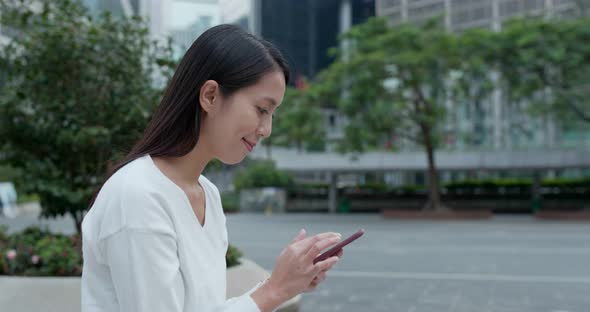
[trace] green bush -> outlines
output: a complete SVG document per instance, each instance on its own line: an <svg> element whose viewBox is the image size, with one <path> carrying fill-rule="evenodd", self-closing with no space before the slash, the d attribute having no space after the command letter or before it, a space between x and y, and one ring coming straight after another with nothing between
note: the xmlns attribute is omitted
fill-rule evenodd
<svg viewBox="0 0 590 312"><path fill-rule="evenodd" d="M18 233L8 234L6 226L0 226L0 275L39 276L80 276L82 272L82 263L81 240L78 234L71 235L53 234L46 229L42 229L36 226L29 227ZM227 267L238 265L242 252L230 245L226 254Z"/></svg>
<svg viewBox="0 0 590 312"><path fill-rule="evenodd" d="M221 198L223 209L226 212L235 212L239 211L239 193L237 192L225 192L221 194Z"/></svg>
<svg viewBox="0 0 590 312"><path fill-rule="evenodd" d="M15 186L18 195L22 192L22 173L20 169L12 167L8 165L4 164L3 164L1 165L0 166L0 182L13 182Z"/></svg>
<svg viewBox="0 0 590 312"><path fill-rule="evenodd" d="M21 195L18 195L17 200L17 204L20 204L30 202L38 202L40 201L40 197L36 194L25 194Z"/></svg>
<svg viewBox="0 0 590 312"><path fill-rule="evenodd" d="M239 259L242 255L241 251L239 251L236 247L229 245L226 255L226 266L229 268L240 264Z"/></svg>
<svg viewBox="0 0 590 312"><path fill-rule="evenodd" d="M562 186L571 187L590 187L590 177L586 177L588 178L572 179L567 179L563 178L557 179L547 179L542 181L542 186L550 187L554 186L558 187Z"/></svg>
<svg viewBox="0 0 590 312"><path fill-rule="evenodd" d="M312 183L298 184L294 186L295 188L300 189L327 189L331 186L330 185L329 183L322 183L316 182L318 183Z"/></svg>
<svg viewBox="0 0 590 312"><path fill-rule="evenodd" d="M444 193L451 196L460 196L464 197L475 196L481 197L488 196L511 198L529 198L531 195L531 191L533 183L531 179L498 179L496 180L470 180L446 184L444 187ZM590 178L585 178L581 179L549 179L541 181L541 193L544 198L562 199L581 198L588 198L590 195Z"/></svg>
<svg viewBox="0 0 590 312"><path fill-rule="evenodd" d="M488 180L468 180L449 183L442 186L441 192L444 199L531 199L531 191L533 183L531 179L490 179ZM340 189L340 194L350 199L379 199L422 198L428 195L426 186L414 185L407 185L392 187L385 184L372 182L362 185L347 187ZM563 199L590 200L590 178L574 179L565 179L549 179L541 181L541 196L546 199ZM288 193L288 199L325 199L328 195L328 185L322 184L306 184L293 186Z"/></svg>
<svg viewBox="0 0 590 312"><path fill-rule="evenodd" d="M296 199L300 198L311 199L322 199L327 197L329 192L329 184L321 183L308 183L304 184L300 184L294 185L287 190L287 199Z"/></svg>
<svg viewBox="0 0 590 312"><path fill-rule="evenodd" d="M27 228L21 232L9 235L6 226L0 230L0 274L5 275L46 276L79 276L82 271L81 242L79 234L71 235L71 236L60 234L51 234L48 230L37 227L31 227Z"/></svg>
<svg viewBox="0 0 590 312"><path fill-rule="evenodd" d="M393 193L400 195L411 194L409 195L416 194L421 194L427 191L426 186L412 185L405 185L401 186L395 187L392 190Z"/></svg>
<svg viewBox="0 0 590 312"><path fill-rule="evenodd" d="M387 192L391 190L391 186L385 183L381 182L369 182L358 186L358 189L366 191L381 192Z"/></svg>
<svg viewBox="0 0 590 312"><path fill-rule="evenodd" d="M281 170L277 169L273 161L255 161L244 168L237 173L234 179L234 184L237 190L246 188L269 187L281 187L288 188L293 185L292 177L287 173Z"/></svg>

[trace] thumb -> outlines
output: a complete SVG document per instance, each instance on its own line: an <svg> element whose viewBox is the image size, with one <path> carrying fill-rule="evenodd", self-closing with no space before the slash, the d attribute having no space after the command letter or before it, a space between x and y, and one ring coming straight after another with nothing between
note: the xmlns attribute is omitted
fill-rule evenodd
<svg viewBox="0 0 590 312"><path fill-rule="evenodd" d="M305 238L306 233L305 229L301 229L299 233L297 235L292 241L291 243L294 243L299 241Z"/></svg>

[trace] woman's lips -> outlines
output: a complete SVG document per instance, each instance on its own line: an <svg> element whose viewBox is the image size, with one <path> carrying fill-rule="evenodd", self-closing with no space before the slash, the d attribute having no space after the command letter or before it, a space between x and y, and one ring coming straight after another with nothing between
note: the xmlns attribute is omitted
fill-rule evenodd
<svg viewBox="0 0 590 312"><path fill-rule="evenodd" d="M244 139L241 140L244 142L244 143L249 152L251 152L253 150L254 146L254 145L251 144L251 143Z"/></svg>

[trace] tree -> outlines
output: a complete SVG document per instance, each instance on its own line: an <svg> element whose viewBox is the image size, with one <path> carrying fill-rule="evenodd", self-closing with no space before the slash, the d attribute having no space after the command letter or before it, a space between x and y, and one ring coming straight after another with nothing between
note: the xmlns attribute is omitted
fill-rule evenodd
<svg viewBox="0 0 590 312"><path fill-rule="evenodd" d="M457 52L461 60L449 81L453 83L451 90L451 103L455 105L449 108L459 110L466 105L470 112L471 120L471 126L468 130L468 133L456 133L466 137L466 143L471 146L482 146L486 140L485 115L485 107L489 102L490 97L494 89L494 77L497 77L497 33L487 29L471 29L459 35L457 39L459 48Z"/></svg>
<svg viewBox="0 0 590 312"><path fill-rule="evenodd" d="M77 231L81 232L81 222L91 196L105 176L109 164L121 157L142 132L161 94L161 88L154 84L155 77L169 77L172 71L171 49L151 41L145 24L140 18L116 19L106 13L98 18L92 18L79 2L71 0L14 0L2 2L2 25L16 34L0 51L0 65L3 83L0 95L0 135L3 139L1 162L23 170L26 192L39 194L43 217L50 217L68 214L74 218Z"/></svg>
<svg viewBox="0 0 590 312"><path fill-rule="evenodd" d="M461 68L456 36L448 33L434 20L420 26L407 24L391 27L383 19L373 18L366 23L353 28L341 37L351 49L337 49L338 60L325 71L320 74L319 92L325 100L336 101L342 111L349 119L349 124L345 130L345 137L341 145L340 151L362 151L374 148L379 148L394 135L404 137L422 146L426 153L428 164L429 203L425 206L435 210L445 209L440 200L438 176L434 154L440 140L441 121L445 118L446 111L445 104L453 93L452 73Z"/></svg>
<svg viewBox="0 0 590 312"><path fill-rule="evenodd" d="M324 142L324 118L316 98L304 89L296 89L289 86L286 90L283 102L275 114L273 122L273 129L271 137L265 139L265 144L270 158L270 149L272 145L279 146L295 146L298 151L309 150L323 146Z"/></svg>
<svg viewBox="0 0 590 312"><path fill-rule="evenodd" d="M590 84L588 78L590 74L590 46L581 43L590 41L590 19L570 19L566 20L550 19L536 19L529 18L513 20L505 26L498 41L500 47L499 56L500 69L504 83L503 89L516 99L528 102L532 112L538 115L552 115L563 121L570 123L573 118L590 124Z"/></svg>

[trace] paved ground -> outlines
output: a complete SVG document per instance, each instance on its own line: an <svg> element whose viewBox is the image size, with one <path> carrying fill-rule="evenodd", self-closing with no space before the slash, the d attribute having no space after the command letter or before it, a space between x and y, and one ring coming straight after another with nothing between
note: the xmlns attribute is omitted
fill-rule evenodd
<svg viewBox="0 0 590 312"><path fill-rule="evenodd" d="M366 228L366 235L346 248L345 256L317 291L303 296L303 311L396 311L419 312L437 311L532 312L590 312L590 223L538 221L527 217L499 217L486 221L451 222L437 221L408 222L385 220L377 215L347 215L299 214L266 216L250 214L228 215L229 240L249 257L271 271L276 257L302 226L311 234L326 231L338 231L345 236L361 228ZM41 221L55 231L71 232L73 228L71 220ZM16 230L36 221L28 216L9 220L0 218L0 224L11 224L11 229Z"/></svg>
<svg viewBox="0 0 590 312"><path fill-rule="evenodd" d="M434 311L555 312L590 312L590 224L539 221L526 217L497 217L490 221L450 222L431 221L409 222L386 220L377 215L278 215L269 217L241 214L228 216L229 240L265 268L272 270L276 257L302 226L312 234L324 231L337 231L345 235L351 234L361 227L366 229L366 235L346 248L345 256L315 293L303 295L303 311L397 311L420 312Z"/></svg>

